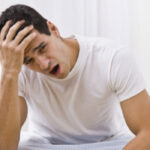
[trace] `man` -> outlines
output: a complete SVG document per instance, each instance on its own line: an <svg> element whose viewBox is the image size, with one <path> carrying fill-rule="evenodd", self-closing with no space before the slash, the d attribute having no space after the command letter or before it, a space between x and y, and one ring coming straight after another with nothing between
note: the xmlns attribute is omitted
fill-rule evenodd
<svg viewBox="0 0 150 150"><path fill-rule="evenodd" d="M5 10L0 17L0 58L2 69L0 88L0 150L37 150L62 149L80 150L85 149L94 150L98 149L107 150L150 150L150 99L145 89L142 78L134 62L125 48L121 47L117 47L110 41L103 38L88 38L77 36L66 38L62 38L56 26L42 17L42 16L30 7L23 5L14 5ZM136 136L132 140L132 137L126 133L122 133L121 123L119 111L120 105L122 109L125 119L129 127ZM29 116L29 130L30 136L26 136L26 140L19 141L21 128L27 116L27 112Z"/></svg>

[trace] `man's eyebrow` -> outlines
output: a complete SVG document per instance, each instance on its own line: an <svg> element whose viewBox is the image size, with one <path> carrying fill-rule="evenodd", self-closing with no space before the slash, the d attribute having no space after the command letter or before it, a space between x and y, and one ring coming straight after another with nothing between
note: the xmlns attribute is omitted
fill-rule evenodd
<svg viewBox="0 0 150 150"><path fill-rule="evenodd" d="M41 42L39 45L32 50L33 53L39 49L40 49L47 44L45 42Z"/></svg>

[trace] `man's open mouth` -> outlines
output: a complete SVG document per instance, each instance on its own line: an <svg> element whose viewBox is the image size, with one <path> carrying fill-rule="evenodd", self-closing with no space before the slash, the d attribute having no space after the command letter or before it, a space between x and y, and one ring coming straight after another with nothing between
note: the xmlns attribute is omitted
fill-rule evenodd
<svg viewBox="0 0 150 150"><path fill-rule="evenodd" d="M54 75L58 72L59 68L59 65L56 65L52 70L52 71L49 72Z"/></svg>

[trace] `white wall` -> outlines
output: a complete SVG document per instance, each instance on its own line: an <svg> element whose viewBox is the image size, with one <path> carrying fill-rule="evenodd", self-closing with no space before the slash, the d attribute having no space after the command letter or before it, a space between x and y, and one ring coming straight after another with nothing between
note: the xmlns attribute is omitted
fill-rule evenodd
<svg viewBox="0 0 150 150"><path fill-rule="evenodd" d="M150 92L150 0L129 0L130 6L130 14L131 32L131 45L135 54L137 58L137 60L141 70L142 70L144 78L146 82L148 91Z"/></svg>

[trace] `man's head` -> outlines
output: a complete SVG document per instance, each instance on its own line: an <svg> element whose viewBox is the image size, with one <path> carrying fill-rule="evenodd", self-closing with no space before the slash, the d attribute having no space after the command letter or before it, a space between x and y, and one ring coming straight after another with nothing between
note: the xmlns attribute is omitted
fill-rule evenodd
<svg viewBox="0 0 150 150"><path fill-rule="evenodd" d="M25 22L20 28L18 31L18 32L24 28L25 27L29 25L33 25L36 30L40 33L44 33L48 35L50 35L51 34L48 28L47 24L47 20L40 15L37 11L30 7L25 5L15 5L11 6L4 11L2 13L0 19L0 32L2 28L8 20L12 20L12 22L10 26L14 25L17 21L24 20L25 20Z"/></svg>
<svg viewBox="0 0 150 150"><path fill-rule="evenodd" d="M16 38L22 29L29 25L33 25L34 27L33 31L31 32L36 32L36 36L34 40L29 44L25 50L24 55L24 64L29 68L35 71L58 78L65 78L71 70L75 63L78 55L78 45L77 41L73 39L61 38L61 37L58 30L56 26L49 21L48 21L44 18L36 11L34 9L24 5L14 5L5 10L0 17L0 31L8 20L12 20L10 27L15 25L14 24L18 21L23 20L25 21L17 31L15 36L14 39ZM27 36L29 35L26 35L23 39Z"/></svg>

